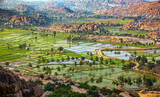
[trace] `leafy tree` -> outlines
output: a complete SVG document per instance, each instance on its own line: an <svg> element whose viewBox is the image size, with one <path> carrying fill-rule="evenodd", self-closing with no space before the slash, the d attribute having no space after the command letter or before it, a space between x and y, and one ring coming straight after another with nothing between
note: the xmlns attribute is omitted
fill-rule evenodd
<svg viewBox="0 0 160 97"><path fill-rule="evenodd" d="M64 48L63 47L59 47L58 49L59 51L63 51Z"/></svg>
<svg viewBox="0 0 160 97"><path fill-rule="evenodd" d="M9 66L7 65L11 64L9 62L5 62L5 65Z"/></svg>
<svg viewBox="0 0 160 97"><path fill-rule="evenodd" d="M56 35L56 31L53 32L55 38Z"/></svg>
<svg viewBox="0 0 160 97"><path fill-rule="evenodd" d="M64 62L64 58L62 57L61 61L62 59L62 62Z"/></svg>
<svg viewBox="0 0 160 97"><path fill-rule="evenodd" d="M153 56L152 60L154 63L156 61L154 57Z"/></svg>
<svg viewBox="0 0 160 97"><path fill-rule="evenodd" d="M30 63L27 65L30 67L32 67L32 64Z"/></svg>
<svg viewBox="0 0 160 97"><path fill-rule="evenodd" d="M72 61L73 60L76 58L72 57Z"/></svg>
<svg viewBox="0 0 160 97"><path fill-rule="evenodd" d="M108 60L105 60L105 64L108 64Z"/></svg>
<svg viewBox="0 0 160 97"><path fill-rule="evenodd" d="M79 65L83 65L83 63L84 62L80 61Z"/></svg>
<svg viewBox="0 0 160 97"><path fill-rule="evenodd" d="M153 85L153 83L151 79L146 78L144 81L144 85L148 87L154 86Z"/></svg>
<svg viewBox="0 0 160 97"><path fill-rule="evenodd" d="M100 61L103 61L103 57L102 58L101 56Z"/></svg>
<svg viewBox="0 0 160 97"><path fill-rule="evenodd" d="M53 50L55 49L51 48L51 52L53 52Z"/></svg>
<svg viewBox="0 0 160 97"><path fill-rule="evenodd" d="M158 65L160 65L160 60L157 60L156 63Z"/></svg>
<svg viewBox="0 0 160 97"><path fill-rule="evenodd" d="M124 59L120 62L124 64L125 63Z"/></svg>
<svg viewBox="0 0 160 97"><path fill-rule="evenodd" d="M140 60L140 63L144 65L144 64L148 62L148 61L146 57L146 56L143 55Z"/></svg>
<svg viewBox="0 0 160 97"><path fill-rule="evenodd" d="M67 58L68 62L70 59L70 57L68 55Z"/></svg>
<svg viewBox="0 0 160 97"><path fill-rule="evenodd" d="M92 78L90 80L92 84L94 82L94 78Z"/></svg>
<svg viewBox="0 0 160 97"><path fill-rule="evenodd" d="M3 32L4 32L4 27L3 29L2 27L0 31Z"/></svg>
<svg viewBox="0 0 160 97"><path fill-rule="evenodd" d="M44 77L43 73L42 75L41 73L39 77L43 79Z"/></svg>
<svg viewBox="0 0 160 97"><path fill-rule="evenodd" d="M95 60L98 61L100 59L96 56Z"/></svg>
<svg viewBox="0 0 160 97"><path fill-rule="evenodd" d="M85 57L83 56L80 58L83 60L85 60Z"/></svg>
<svg viewBox="0 0 160 97"><path fill-rule="evenodd" d="M93 57L91 57L90 60L93 60Z"/></svg>
<svg viewBox="0 0 160 97"><path fill-rule="evenodd" d="M77 62L75 62L74 65L77 66Z"/></svg>
<svg viewBox="0 0 160 97"><path fill-rule="evenodd" d="M58 73L56 71L54 75L57 76L58 76Z"/></svg>
<svg viewBox="0 0 160 97"><path fill-rule="evenodd" d="M139 62L141 58L141 56L138 56L136 59L137 62Z"/></svg>

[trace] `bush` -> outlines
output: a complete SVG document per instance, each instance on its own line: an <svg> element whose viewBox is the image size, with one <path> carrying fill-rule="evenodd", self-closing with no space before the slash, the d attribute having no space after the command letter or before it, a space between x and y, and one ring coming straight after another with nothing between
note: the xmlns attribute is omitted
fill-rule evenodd
<svg viewBox="0 0 160 97"><path fill-rule="evenodd" d="M49 84L45 85L44 90L47 91L53 91L54 89L53 85L51 83L47 83Z"/></svg>
<svg viewBox="0 0 160 97"><path fill-rule="evenodd" d="M9 62L7 62L4 64L8 66L9 64Z"/></svg>
<svg viewBox="0 0 160 97"><path fill-rule="evenodd" d="M85 94L83 94L75 92L72 91L64 88L61 88L54 90L53 93L48 95L47 97L87 97L87 95Z"/></svg>

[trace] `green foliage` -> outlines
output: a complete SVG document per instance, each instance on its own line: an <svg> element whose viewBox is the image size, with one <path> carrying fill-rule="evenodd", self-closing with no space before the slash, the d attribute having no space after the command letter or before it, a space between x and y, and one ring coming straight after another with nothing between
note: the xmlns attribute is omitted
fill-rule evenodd
<svg viewBox="0 0 160 97"><path fill-rule="evenodd" d="M103 88L99 90L101 91L100 92L104 95L111 95L112 91L109 89Z"/></svg>
<svg viewBox="0 0 160 97"><path fill-rule="evenodd" d="M54 90L54 86L50 83L49 82L46 86L45 84L44 90L47 91L53 91Z"/></svg>
<svg viewBox="0 0 160 97"><path fill-rule="evenodd" d="M4 64L8 66L9 64L9 62L4 62L6 63Z"/></svg>
<svg viewBox="0 0 160 97"><path fill-rule="evenodd" d="M58 49L59 51L63 51L64 48L63 47L59 47Z"/></svg>
<svg viewBox="0 0 160 97"><path fill-rule="evenodd" d="M38 80L35 81L36 84L40 84L43 85L42 81L38 79Z"/></svg>
<svg viewBox="0 0 160 97"><path fill-rule="evenodd" d="M54 90L53 93L50 94L46 97L87 97L87 94L83 94L75 92L72 91L67 89L61 88Z"/></svg>

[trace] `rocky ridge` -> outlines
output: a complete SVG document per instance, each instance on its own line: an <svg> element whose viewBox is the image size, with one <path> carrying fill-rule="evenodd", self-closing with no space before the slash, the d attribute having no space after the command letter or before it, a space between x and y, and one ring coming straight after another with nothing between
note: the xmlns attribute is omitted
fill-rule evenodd
<svg viewBox="0 0 160 97"><path fill-rule="evenodd" d="M125 8L118 8L112 9L100 10L96 12L96 14L103 15L119 16L133 16L131 17L135 16L133 17L141 16L149 18L160 18L160 3L158 2L145 2L147 3L142 3L138 5L133 6Z"/></svg>

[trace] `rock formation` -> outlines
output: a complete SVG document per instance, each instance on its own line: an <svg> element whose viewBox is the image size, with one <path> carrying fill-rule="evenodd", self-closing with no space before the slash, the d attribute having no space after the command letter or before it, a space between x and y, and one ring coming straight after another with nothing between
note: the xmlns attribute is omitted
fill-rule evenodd
<svg viewBox="0 0 160 97"><path fill-rule="evenodd" d="M5 69L2 67L0 67L0 91L1 89L0 93L1 97L40 97L43 93L43 89L41 85L38 85L34 83L28 83L22 80L20 80L20 78L16 75L10 71Z"/></svg>

